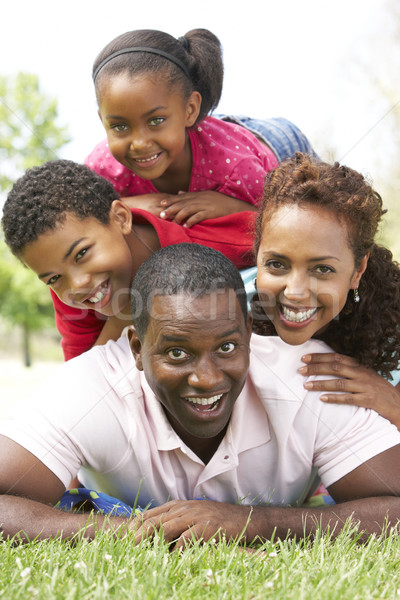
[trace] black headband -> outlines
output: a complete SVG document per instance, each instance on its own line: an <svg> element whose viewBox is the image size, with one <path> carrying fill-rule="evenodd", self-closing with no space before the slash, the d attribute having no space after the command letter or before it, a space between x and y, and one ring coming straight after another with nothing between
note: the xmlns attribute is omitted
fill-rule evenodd
<svg viewBox="0 0 400 600"><path fill-rule="evenodd" d="M189 71L186 65L181 61L174 56L168 53L158 49L147 47L131 47L122 49L111 54L100 63L96 69L93 75L93 80L94 82L99 72L103 67L107 63L118 56L123 54L135 52L143 52L152 53L161 56L177 65L185 74L189 79L191 79Z"/></svg>

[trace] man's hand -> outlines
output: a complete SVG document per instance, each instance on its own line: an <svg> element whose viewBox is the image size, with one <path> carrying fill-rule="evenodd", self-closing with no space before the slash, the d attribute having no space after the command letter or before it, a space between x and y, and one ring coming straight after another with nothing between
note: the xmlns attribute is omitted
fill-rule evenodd
<svg viewBox="0 0 400 600"><path fill-rule="evenodd" d="M230 539L251 542L254 537L248 536L248 527L251 521L252 507L202 500L181 501L175 500L144 512L136 518L134 524L137 528L134 542L138 543L145 538L152 538L155 532L162 528L164 539L170 543L175 541L174 549L183 548L194 540L201 539L205 541L213 539L219 540L221 536Z"/></svg>
<svg viewBox="0 0 400 600"><path fill-rule="evenodd" d="M335 379L305 382L305 389L322 392L321 400L328 403L349 404L371 409L376 411L389 420L400 429L400 390L392 385L373 370L363 366L354 358L335 353L314 353L302 357L303 362L307 364L299 369L300 373L305 376L318 375L335 376ZM337 392L331 394L327 392Z"/></svg>

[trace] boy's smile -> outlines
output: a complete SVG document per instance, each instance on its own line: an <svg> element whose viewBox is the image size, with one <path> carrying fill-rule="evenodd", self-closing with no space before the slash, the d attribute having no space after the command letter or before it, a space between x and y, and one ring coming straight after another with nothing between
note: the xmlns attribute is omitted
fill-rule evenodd
<svg viewBox="0 0 400 600"><path fill-rule="evenodd" d="M182 440L205 462L214 452L224 435L231 416L234 404L243 387L246 378L249 362L250 320L246 323L234 290L218 290L200 297L184 293L171 296L156 296L152 304L150 321L142 343L135 332L131 332L131 347L136 359L137 367L145 372L146 378L154 393L163 406L168 419Z"/></svg>
<svg viewBox="0 0 400 600"><path fill-rule="evenodd" d="M81 220L71 213L66 213L65 219L56 229L40 235L38 239L27 246L21 256L21 260L36 273L45 284L49 285L64 303L77 308L89 308L108 316L116 315L129 306L129 292L132 276L132 257L129 245L126 240L131 228L120 221L111 210L109 224L103 224L92 216Z"/></svg>

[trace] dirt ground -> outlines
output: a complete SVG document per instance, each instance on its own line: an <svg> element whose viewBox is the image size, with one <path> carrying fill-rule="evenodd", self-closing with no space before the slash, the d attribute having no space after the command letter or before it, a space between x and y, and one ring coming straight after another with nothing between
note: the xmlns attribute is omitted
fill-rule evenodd
<svg viewBox="0 0 400 600"><path fill-rule="evenodd" d="M17 402L29 396L52 371L60 365L60 362L53 362L49 361L43 362L36 362L29 368L24 367L21 361L16 359L9 359L1 358L0 365L0 418L4 418L11 406Z"/></svg>

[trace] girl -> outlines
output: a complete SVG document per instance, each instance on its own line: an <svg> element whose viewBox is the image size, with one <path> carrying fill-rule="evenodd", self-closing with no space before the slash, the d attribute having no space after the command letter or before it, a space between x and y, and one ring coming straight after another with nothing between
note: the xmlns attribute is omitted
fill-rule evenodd
<svg viewBox="0 0 400 600"><path fill-rule="evenodd" d="M99 114L107 135L107 140L99 143L85 161L90 168L111 181L115 189L130 207L144 209L155 215L189 227L204 220L246 210L253 210L261 195L265 173L278 166L278 160L299 150L314 153L308 141L295 126L285 119L271 119L265 122L244 117L219 119L207 116L218 104L222 92L223 70L221 46L217 37L206 29L194 29L178 39L164 32L152 30L139 30L122 34L107 45L95 60L93 74Z"/></svg>
<svg viewBox="0 0 400 600"><path fill-rule="evenodd" d="M323 340L341 355L307 356L302 359L309 365L299 369L302 374L338 375L343 378L306 384L307 389L343 392L338 395L325 393L320 399L327 402L348 403L375 409L400 428L400 392L380 376L391 378L391 371L398 368L400 357L400 269L389 250L375 244L374 239L383 211L381 198L358 172L336 163L332 166L298 153L266 177L263 205L258 216L255 245L257 253L257 294L253 300L256 332L266 335L278 335L289 344L301 344L313 337Z"/></svg>

